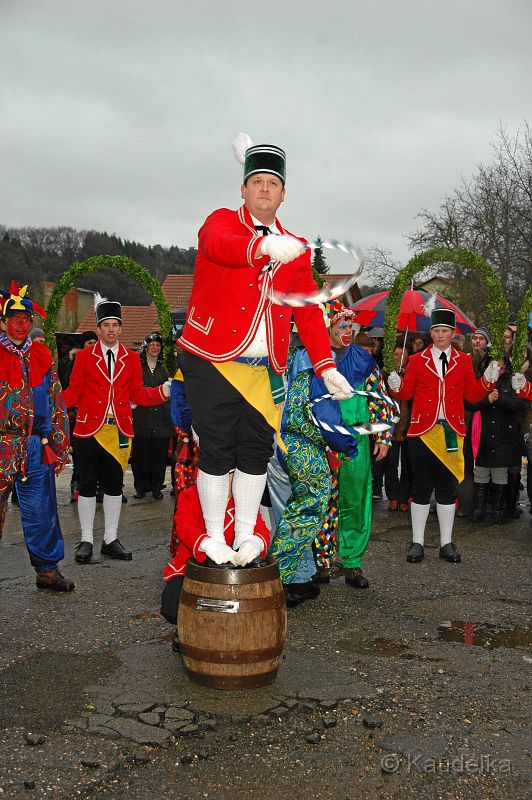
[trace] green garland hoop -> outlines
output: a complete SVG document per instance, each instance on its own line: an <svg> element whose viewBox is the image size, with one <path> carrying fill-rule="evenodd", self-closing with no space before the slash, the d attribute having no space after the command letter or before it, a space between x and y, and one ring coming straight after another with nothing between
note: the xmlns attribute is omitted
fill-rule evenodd
<svg viewBox="0 0 532 800"><path fill-rule="evenodd" d="M391 371L395 369L393 352L397 336L397 322L399 315L401 300L413 277L427 267L438 262L451 262L472 269L482 278L487 290L488 299L487 308L489 316L493 358L502 359L504 352L504 330L509 317L509 308L499 279L491 266L481 257L465 249L453 248L433 248L413 257L397 276L387 301L385 310L384 365L386 370Z"/></svg>
<svg viewBox="0 0 532 800"><path fill-rule="evenodd" d="M90 258L82 262L74 262L55 285L46 309L47 313L47 319L44 325L46 344L55 351L55 343L54 339L58 316L64 296L79 280L89 274L111 267L132 277L145 288L152 298L157 308L159 326L165 349L164 361L169 374L173 376L176 366L172 336L172 325L169 307L159 284L143 266L124 256L116 256L103 255Z"/></svg>
<svg viewBox="0 0 532 800"><path fill-rule="evenodd" d="M517 319L517 329L513 345L512 352L514 359L513 367L515 371L520 370L524 360L524 354L528 341L528 327L529 315L532 310L532 287L529 287L524 297Z"/></svg>

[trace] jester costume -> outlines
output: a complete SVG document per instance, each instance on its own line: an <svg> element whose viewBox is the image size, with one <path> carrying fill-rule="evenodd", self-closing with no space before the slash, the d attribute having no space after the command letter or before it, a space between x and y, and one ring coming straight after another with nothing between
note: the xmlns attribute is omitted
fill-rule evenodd
<svg viewBox="0 0 532 800"><path fill-rule="evenodd" d="M389 429L393 423L393 407L386 395L383 380L371 355L357 346L350 344L336 361L337 369L355 389L365 393L338 402L329 397L315 402L327 394L324 382L310 369L304 369L297 374L289 387L281 433L287 452L282 460L290 478L292 492L280 521L269 554L277 558L283 583L287 586L295 580L301 561L316 539L318 566L328 566L335 544L334 530L337 523L339 553L346 568L358 568L368 545L372 520L371 497L370 445L368 436L358 434L352 426L363 423L384 423L390 427L376 436L376 441L388 445L390 441Z"/></svg>
<svg viewBox="0 0 532 800"><path fill-rule="evenodd" d="M4 332L8 328L5 320L19 315L29 321L34 309L45 316L44 312L26 296L26 286L21 289L13 281L10 292L1 292L0 303L4 330L0 334L0 538L2 533L9 495L15 485L21 511L23 532L31 563L38 574L37 585L44 585L44 576L39 583L39 576L52 575L53 580L45 584L51 588L68 591L75 586L56 571L58 562L64 558L64 544L58 518L53 465L68 461L69 444L68 435L68 420L61 393L61 388L50 350L40 342L33 342L28 336L18 345Z"/></svg>
<svg viewBox="0 0 532 800"><path fill-rule="evenodd" d="M172 558L176 555L179 542L176 523L176 518L179 496L182 491L195 485L197 472L198 447L193 437L192 426L192 417L186 401L182 371L178 369L172 382L170 393L170 411L177 438L177 443L174 456L175 466L174 475L175 507L174 520L169 548Z"/></svg>

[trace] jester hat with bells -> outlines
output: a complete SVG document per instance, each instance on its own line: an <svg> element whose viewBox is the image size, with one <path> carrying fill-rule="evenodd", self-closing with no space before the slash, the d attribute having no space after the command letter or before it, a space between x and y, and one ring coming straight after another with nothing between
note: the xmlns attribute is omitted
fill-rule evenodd
<svg viewBox="0 0 532 800"><path fill-rule="evenodd" d="M43 308L27 296L27 292L28 286L26 285L20 288L17 282L12 280L9 290L0 290L0 316L6 318L14 315L17 313L25 313L31 316L35 313L39 314L44 319L46 319L46 313Z"/></svg>

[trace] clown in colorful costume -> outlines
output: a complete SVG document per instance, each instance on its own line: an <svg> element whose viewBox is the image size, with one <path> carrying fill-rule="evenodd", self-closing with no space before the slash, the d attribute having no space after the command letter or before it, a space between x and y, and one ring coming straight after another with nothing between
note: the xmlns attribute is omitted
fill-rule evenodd
<svg viewBox="0 0 532 800"><path fill-rule="evenodd" d="M267 295L271 289L286 293L313 294L317 288L312 276L309 251L304 240L288 233L275 215L285 196L285 153L281 148L271 145L249 145L239 154L244 170L241 194L245 204L237 211L218 209L208 217L200 230L193 288L179 345L183 348L180 360L193 427L200 440L197 486L208 535L222 542L230 470L234 469L233 490L235 505L235 540L237 549L251 537L265 486L267 465L273 450L273 439L280 422L283 383L281 376L286 367L292 310L271 302ZM329 391L341 397L350 397L351 387L336 369L320 309L312 305L292 311L317 375L323 375Z"/></svg>
<svg viewBox="0 0 532 800"><path fill-rule="evenodd" d="M74 587L74 583L62 575L57 564L64 558L64 544L58 518L54 474L61 472L68 459L68 420L61 393L60 385L50 350L40 342L33 342L29 336L34 310L45 317L44 311L26 296L27 287L20 288L13 281L9 292L2 292L0 298L0 531L1 536L8 500L12 487L16 487L22 519L22 528L31 563L37 573L37 587L70 592Z"/></svg>
<svg viewBox="0 0 532 800"><path fill-rule="evenodd" d="M452 539L455 511L456 485L464 479L463 443L465 435L464 412L464 399L473 402L480 401L494 388L499 372L497 361L490 362L482 378L477 382L469 356L452 347L451 343L455 330L455 314L451 309L437 308L430 313L432 346L410 357L404 378L394 371L388 377L388 385L396 398L402 400L413 399L411 422L407 435L413 483L411 510L413 539L408 549L406 558L409 563L419 563L424 557L424 531L430 508L431 493L435 490L436 506L440 532L440 557L451 563L460 563L461 557Z"/></svg>
<svg viewBox="0 0 532 800"><path fill-rule="evenodd" d="M386 424L387 429L376 434L375 457L384 458L390 444L390 430L393 424L393 405L386 396L383 380L371 355L351 343L353 313L335 301L327 306L331 318L330 339L338 370L356 390L375 393L375 398L356 394L348 399L337 401L331 398L312 403L328 392L323 382L310 368L299 372L290 386L283 421L282 436L288 452L284 460L292 487L292 493L279 524L269 553L278 560L282 580L290 601L290 584L294 581L302 558L317 536L326 517L332 490L331 467L337 479L339 490L339 548L349 585L360 585L360 564L368 545L371 526L371 489L370 444L368 437L353 430L354 425L368 422ZM326 566L329 555L323 555L320 566Z"/></svg>

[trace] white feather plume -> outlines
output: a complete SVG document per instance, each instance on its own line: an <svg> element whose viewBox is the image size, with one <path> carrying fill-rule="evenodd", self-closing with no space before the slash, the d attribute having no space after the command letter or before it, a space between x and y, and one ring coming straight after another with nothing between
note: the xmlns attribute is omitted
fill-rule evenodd
<svg viewBox="0 0 532 800"><path fill-rule="evenodd" d="M426 317L430 317L432 313L436 308L437 298L436 294L432 294L429 298L425 304L423 304L423 312Z"/></svg>
<svg viewBox="0 0 532 800"><path fill-rule="evenodd" d="M95 310L96 308L99 304L103 302L107 302L107 298L103 297L97 292L95 292L94 295L94 306Z"/></svg>
<svg viewBox="0 0 532 800"><path fill-rule="evenodd" d="M242 165L244 166L246 150L253 145L253 143L249 135L243 132L238 132L231 142L232 147L235 159Z"/></svg>

